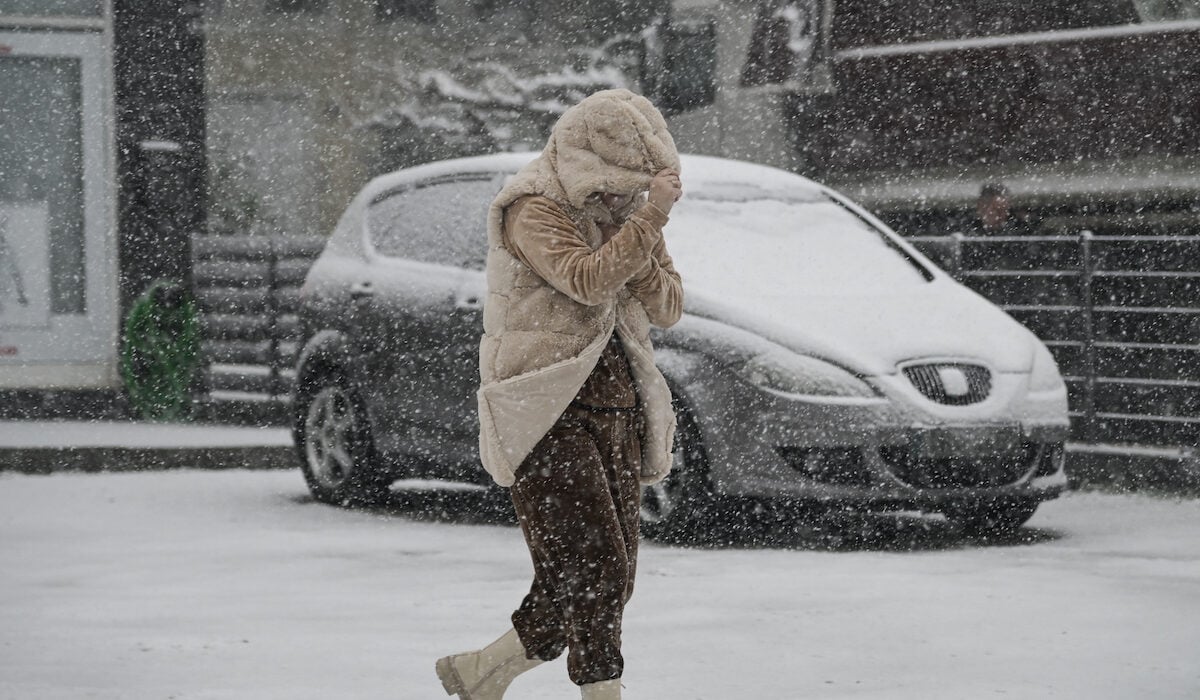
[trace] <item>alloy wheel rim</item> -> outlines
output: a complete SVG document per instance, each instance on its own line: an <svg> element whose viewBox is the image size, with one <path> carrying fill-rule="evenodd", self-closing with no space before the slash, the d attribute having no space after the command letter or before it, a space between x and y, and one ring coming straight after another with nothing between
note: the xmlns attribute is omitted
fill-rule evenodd
<svg viewBox="0 0 1200 700"><path fill-rule="evenodd" d="M344 483L352 471L353 463L350 447L355 429L355 413L348 395L339 387L326 387L312 399L306 419L305 440L306 458L314 479L324 488L335 489Z"/></svg>

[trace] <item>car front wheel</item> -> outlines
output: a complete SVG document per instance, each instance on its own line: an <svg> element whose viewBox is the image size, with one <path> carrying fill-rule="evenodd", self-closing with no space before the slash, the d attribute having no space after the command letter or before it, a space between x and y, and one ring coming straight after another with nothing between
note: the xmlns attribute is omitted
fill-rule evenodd
<svg viewBox="0 0 1200 700"><path fill-rule="evenodd" d="M376 503L386 496L389 484L375 469L374 452L365 411L359 400L341 376L331 375L321 379L305 397L307 401L300 408L299 443L303 474L312 495L320 502L350 506Z"/></svg>
<svg viewBox="0 0 1200 700"><path fill-rule="evenodd" d="M714 497L708 478L706 461L698 430L687 411L678 410L678 432L673 452L673 462L670 474L662 481L643 488L640 515L642 532L649 538L670 541L676 541L703 534L708 525L706 517L714 507Z"/></svg>

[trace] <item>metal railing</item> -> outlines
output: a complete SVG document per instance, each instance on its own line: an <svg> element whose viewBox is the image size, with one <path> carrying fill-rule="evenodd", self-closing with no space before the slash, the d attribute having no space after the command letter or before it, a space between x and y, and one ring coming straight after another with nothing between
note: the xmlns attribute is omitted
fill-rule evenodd
<svg viewBox="0 0 1200 700"><path fill-rule="evenodd" d="M971 237L962 235L911 237L907 239L952 275L1000 306L1044 340L1057 359L1068 385L1075 440L1088 443L1112 443L1190 448L1200 443L1200 236L1098 236L1086 231L1076 236Z"/></svg>
<svg viewBox="0 0 1200 700"><path fill-rule="evenodd" d="M1200 236L1096 236L1086 231L1077 236L971 237L962 235L910 237L906 239L957 278L994 302L1043 339L1056 357L1069 389L1074 440L1085 443L1192 448L1200 443ZM194 275L204 330L205 384L207 401L285 403L290 391L300 331L295 307L306 271L323 247L324 239L209 235L194 239Z"/></svg>
<svg viewBox="0 0 1200 700"><path fill-rule="evenodd" d="M293 381L295 356L301 338L296 309L305 274L324 246L326 239L255 235L203 235L192 238L194 290L201 309L204 403L274 404L276 409L287 402Z"/></svg>

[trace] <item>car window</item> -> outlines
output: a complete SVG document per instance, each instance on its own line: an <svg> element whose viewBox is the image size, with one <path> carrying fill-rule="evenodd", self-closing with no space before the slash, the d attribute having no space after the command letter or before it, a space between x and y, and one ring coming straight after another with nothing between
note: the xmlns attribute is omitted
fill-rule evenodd
<svg viewBox="0 0 1200 700"><path fill-rule="evenodd" d="M930 274L881 231L823 192L778 196L765 189L754 195L754 188L743 188L735 197L733 188L690 191L674 208L665 234L671 253L690 290L710 293L727 300L744 299L749 303L771 297L799 297L878 295L882 292L899 292L920 287L931 279Z"/></svg>
<svg viewBox="0 0 1200 700"><path fill-rule="evenodd" d="M486 255L486 217L488 207L499 188L493 177L483 178L458 178L433 181L389 193L376 200L368 209L368 231L373 246L382 255L444 265L482 269Z"/></svg>

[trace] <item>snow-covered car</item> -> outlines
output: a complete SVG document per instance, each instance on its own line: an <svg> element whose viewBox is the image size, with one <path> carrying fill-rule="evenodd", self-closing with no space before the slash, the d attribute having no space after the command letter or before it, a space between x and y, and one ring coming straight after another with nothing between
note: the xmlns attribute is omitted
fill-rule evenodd
<svg viewBox="0 0 1200 700"><path fill-rule="evenodd" d="M705 524L710 504L729 496L861 509L937 511L975 531L1016 529L1065 488L1063 444L1069 428L1066 387L1046 346L1003 311L945 274L873 216L830 188L782 170L731 160L685 155L682 166L686 197L676 205L664 234L685 288L685 313L677 325L653 333L659 365L671 386L679 418L673 473L667 480L644 491L642 518L647 533L661 535ZM302 293L301 319L305 334L296 374L294 437L311 492L321 501L346 503L380 497L397 477L487 481L478 459L476 400L486 244L485 210L500 186L533 155L505 154L427 164L375 178L352 201L307 277Z"/></svg>

